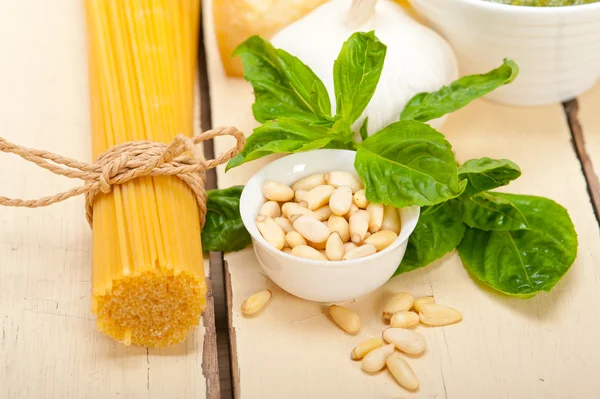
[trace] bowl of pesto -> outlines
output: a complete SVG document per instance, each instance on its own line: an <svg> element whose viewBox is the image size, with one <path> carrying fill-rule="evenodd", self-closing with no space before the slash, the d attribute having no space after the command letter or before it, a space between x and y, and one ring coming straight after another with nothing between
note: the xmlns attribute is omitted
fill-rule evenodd
<svg viewBox="0 0 600 399"><path fill-rule="evenodd" d="M593 86L600 77L600 0L410 0L411 4L425 21L445 37L453 47L458 59L461 74L472 74L478 71L491 69L505 58L510 58L516 61L520 68L519 76L512 84L503 87L488 95L488 99L506 104L526 106L542 105L566 101L579 95Z"/></svg>

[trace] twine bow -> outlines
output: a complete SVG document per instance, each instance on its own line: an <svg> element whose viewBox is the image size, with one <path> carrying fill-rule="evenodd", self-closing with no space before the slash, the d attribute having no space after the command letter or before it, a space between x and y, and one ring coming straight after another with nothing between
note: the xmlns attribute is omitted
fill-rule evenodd
<svg viewBox="0 0 600 399"><path fill-rule="evenodd" d="M27 148L11 143L0 137L0 151L15 154L57 175L84 180L86 184L51 196L31 200L15 199L0 196L0 206L35 208L48 206L82 194L86 196L86 217L91 227L93 219L93 205L95 196L101 193L108 194L114 185L121 185L134 179L146 176L176 176L189 186L196 198L200 212L201 227L205 223L207 195L205 188L205 171L228 161L243 149L245 142L244 134L233 127L211 129L191 138L179 134L170 144L148 141L135 141L116 145L100 155L94 163L81 162L46 151ZM233 136L237 141L236 146L218 158L208 161L196 157L195 146L206 140L225 135Z"/></svg>

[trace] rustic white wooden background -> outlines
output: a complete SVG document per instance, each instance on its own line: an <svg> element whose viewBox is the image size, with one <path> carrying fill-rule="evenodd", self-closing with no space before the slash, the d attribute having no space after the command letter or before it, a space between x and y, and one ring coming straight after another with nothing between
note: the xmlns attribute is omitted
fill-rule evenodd
<svg viewBox="0 0 600 399"><path fill-rule="evenodd" d="M346 335L330 321L324 306L295 298L275 286L262 272L251 249L226 255L231 289L230 316L235 388L243 398L555 398L591 398L600 394L600 380L595 376L600 364L600 347L597 331L600 326L600 312L593 310L600 301L600 234L578 157L571 143L571 135L562 104L531 108L518 108L478 101L449 117L442 131L453 145L460 161L485 156L512 159L521 166L524 175L506 189L512 192L547 196L564 205L569 211L579 234L579 256L572 269L550 294L541 294L528 301L499 295L483 288L470 279L456 254L449 255L431 266L393 279L377 292L346 304L361 316L362 327L358 337ZM450 305L464 312L464 321L456 325L440 328L418 328L427 337L428 349L424 356L410 361L421 382L421 389L414 394L400 388L386 371L375 376L367 375L360 370L360 364L349 360L350 349L365 338L379 336L384 328L380 315L382 304L388 294L404 290L417 295L435 295L437 302ZM251 86L241 80L225 78L209 22L205 27L213 121L215 125L233 124L249 133L255 125L250 110L253 99ZM247 295L264 288L273 290L272 301L259 318L244 318L238 309ZM259 160L227 173L221 167L217 177L220 188L243 183L269 160ZM592 99L590 94L581 101L596 104L596 112L590 107L583 123L590 136L600 135L597 109L600 98ZM216 142L216 154L224 152L232 143L225 138ZM600 162L600 139L590 139L590 150L597 149L596 159ZM211 1L205 3L206 17L210 16Z"/></svg>
<svg viewBox="0 0 600 399"><path fill-rule="evenodd" d="M472 282L454 253L430 267L395 278L379 291L346 305L359 313L364 326L357 338L344 334L328 319L323 306L295 298L274 286L261 271L250 249L226 255L226 287L216 286L217 294L228 294L229 333L230 347L220 347L221 352L231 350L232 382L218 385L217 367L228 368L226 355L217 366L212 308L185 343L167 350L125 347L98 333L90 310L90 230L85 221L82 198L38 210L0 208L0 398L209 398L232 395L244 398L494 398L594 398L600 394L600 344L598 340L600 289L600 230L589 194L600 197L600 186L593 169L600 171L600 86L578 98L580 113L570 112L570 125L563 104L533 108L516 108L478 101L451 116L442 130L452 142L460 160L484 156L511 158L521 166L524 175L506 190L548 196L567 207L575 223L580 242L579 257L569 273L552 292L526 301L500 296ZM20 144L49 150L82 160L91 160L83 0L23 0L18 2L0 1L0 136ZM465 313L463 323L443 328L420 328L428 340L427 354L411 362L422 383L418 393L410 393L400 388L386 372L367 376L348 357L353 346L364 338L381 334L380 307L387 294L401 289L417 295L434 294L438 302L453 306ZM213 126L234 125L249 133L255 125L251 114L252 88L242 80L225 78L213 38L210 0L204 2L205 44L207 51ZM53 176L15 157L0 153L0 195L31 198L61 191L79 182ZM274 291L274 297L260 317L245 320L238 311L242 301L253 292L267 287ZM268 160L260 160L218 176L220 188L242 183ZM230 139L216 141L217 156L232 145Z"/></svg>
<svg viewBox="0 0 600 399"><path fill-rule="evenodd" d="M75 198L48 208L34 209L0 208L0 399L91 398L219 398L216 371L216 342L213 335L206 340L204 322L210 322L209 330L213 330L211 302L201 325L181 344L168 349L126 347L97 332L95 318L90 311L91 279L91 230L86 223L83 198ZM91 161L91 138L88 96L87 55L83 0L46 1L42 0L0 1L0 136L21 145L48 150L81 160ZM82 182L55 176L14 156L0 153L0 196L35 198L65 190ZM203 364L204 347L212 364Z"/></svg>

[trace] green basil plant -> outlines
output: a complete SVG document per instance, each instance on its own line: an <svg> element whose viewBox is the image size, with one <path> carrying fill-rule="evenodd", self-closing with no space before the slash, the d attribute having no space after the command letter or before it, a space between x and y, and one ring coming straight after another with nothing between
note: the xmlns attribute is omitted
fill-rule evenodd
<svg viewBox="0 0 600 399"><path fill-rule="evenodd" d="M429 265L455 249L470 275L504 294L528 298L541 291L550 291L569 269L577 256L578 240L572 221L563 207L547 198L490 191L508 184L522 174L520 168L510 160L484 158L468 160L461 165L456 161L451 145L441 133L425 123L457 110L501 86L512 82L518 74L518 66L508 58L497 68L484 74L465 76L435 92L417 94L407 104L395 122L370 136L366 134L368 119L358 132L363 141L357 142L351 127L363 113L376 89L385 62L386 46L371 32L353 34L343 45L333 68L336 108L333 114L329 95L323 83L307 65L297 58L258 36L247 39L233 53L242 59L245 79L253 85L255 99L253 111L255 119L263 124L250 135L242 152L228 162L227 170L271 154L303 152L323 148L356 150L355 168L365 186L368 201L398 207L422 206L419 222L409 240L405 257L396 271L396 275ZM240 250L250 243L250 238L241 221L239 211L240 187L209 191L207 221L202 234L204 249L224 252Z"/></svg>

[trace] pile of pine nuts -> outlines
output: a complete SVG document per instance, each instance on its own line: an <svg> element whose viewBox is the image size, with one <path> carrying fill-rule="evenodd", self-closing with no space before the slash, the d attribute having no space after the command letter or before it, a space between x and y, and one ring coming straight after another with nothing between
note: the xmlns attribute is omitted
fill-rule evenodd
<svg viewBox="0 0 600 399"><path fill-rule="evenodd" d="M362 342L352 349L350 357L354 360L361 360L361 367L365 372L374 373L380 371L386 367L401 386L412 391L419 389L419 381L413 370L400 353L416 356L423 354L426 348L426 341L423 335L412 329L421 323L428 326L444 326L456 323L462 320L463 316L457 309L437 304L432 296L423 297L415 299L410 293L400 292L389 298L384 305L382 314L384 322L389 323L391 327L384 330L381 338L372 338ZM345 331L351 334L356 334L360 329L360 319L357 313L338 305L330 305L329 310L329 315L336 324ZM247 316L252 316L259 312L272 296L271 290L263 290L249 297L242 305L241 311Z"/></svg>
<svg viewBox="0 0 600 399"><path fill-rule="evenodd" d="M401 228L401 223L398 210L394 207L371 203L367 200L365 191L359 178L350 172L342 171L335 171L325 174L315 174L304 178L296 182L290 187L275 181L264 182L263 193L266 201L262 206L256 219L257 226L261 234L268 243L277 249L298 257L315 260L330 261L350 260L369 256L384 249L396 240Z"/></svg>
<svg viewBox="0 0 600 399"><path fill-rule="evenodd" d="M383 340L379 338L372 338L357 345L351 352L351 359L356 360L361 360L361 367L364 371L372 373L377 372L386 367L401 386L409 390L415 390L419 388L419 382L416 375L401 353L416 356L423 354L426 348L425 336L411 329L420 323L430 326L443 326L456 323L462 320L462 314L453 308L437 304L432 296L415 299L410 293L400 292L388 299L383 308L383 320L391 326L383 331ZM332 319L345 331L355 335L360 330L360 319L356 313L346 308L333 304L329 309L329 313Z"/></svg>

